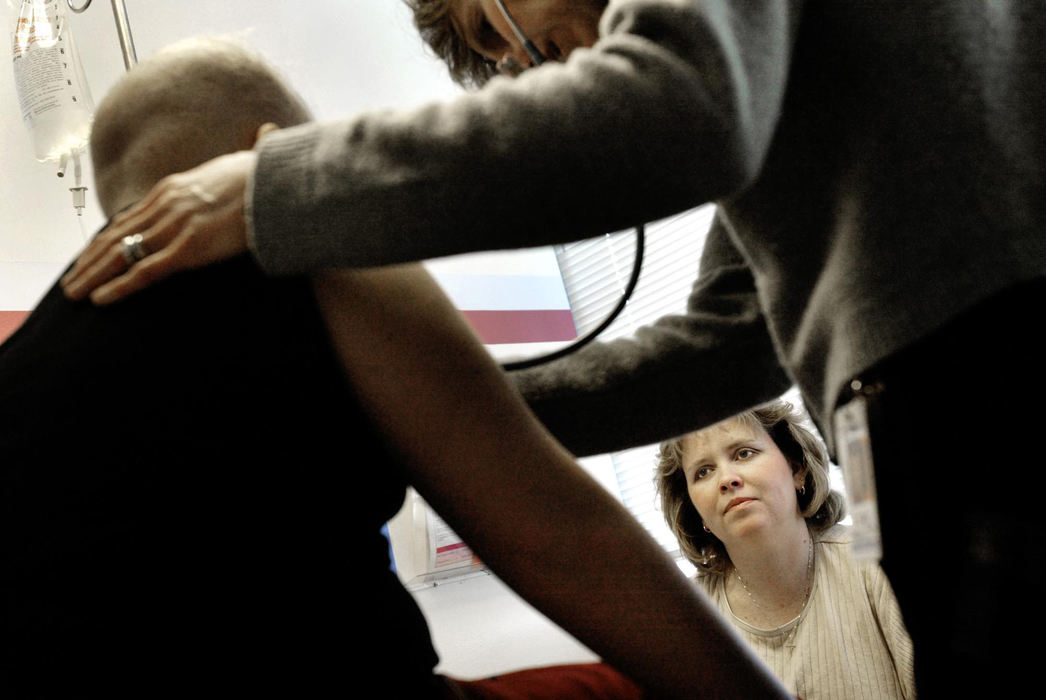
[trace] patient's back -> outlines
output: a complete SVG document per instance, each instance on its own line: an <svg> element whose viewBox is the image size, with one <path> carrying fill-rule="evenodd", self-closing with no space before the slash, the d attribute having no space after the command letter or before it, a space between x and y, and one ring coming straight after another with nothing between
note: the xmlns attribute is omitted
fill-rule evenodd
<svg viewBox="0 0 1046 700"><path fill-rule="evenodd" d="M3 677L17 690L91 688L99 695L195 691L204 677L209 691L305 689L344 672L353 630L393 626L415 630L423 666L434 662L424 623L390 573L380 527L402 502L405 485L394 466L362 458L377 446L332 354L306 279L267 279L242 257L209 270L187 273L110 308L70 302L53 288L21 328L0 349L0 543L0 596L6 631ZM404 610L400 619L387 620L355 607L361 589L377 611Z"/></svg>

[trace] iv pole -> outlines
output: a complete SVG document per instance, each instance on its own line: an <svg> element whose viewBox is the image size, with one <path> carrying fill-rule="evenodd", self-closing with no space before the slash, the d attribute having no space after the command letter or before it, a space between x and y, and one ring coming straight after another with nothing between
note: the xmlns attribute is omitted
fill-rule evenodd
<svg viewBox="0 0 1046 700"><path fill-rule="evenodd" d="M111 0L111 3L126 70L130 70L137 62L137 57L127 18L126 6L124 0ZM67 5L73 12L78 14L84 12L91 4L92 0L87 0L79 9L73 5L73 0L67 0Z"/></svg>
<svg viewBox="0 0 1046 700"><path fill-rule="evenodd" d="M111 0L111 2L124 61L126 69L129 70L137 63L136 53L127 18L126 9L124 0Z"/></svg>

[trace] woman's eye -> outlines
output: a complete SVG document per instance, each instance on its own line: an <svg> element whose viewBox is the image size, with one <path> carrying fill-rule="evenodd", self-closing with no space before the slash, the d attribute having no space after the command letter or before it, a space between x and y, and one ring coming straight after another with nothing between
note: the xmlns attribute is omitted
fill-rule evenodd
<svg viewBox="0 0 1046 700"><path fill-rule="evenodd" d="M696 469L694 473L694 480L697 481L707 477L707 476L713 472L713 468L709 466L703 466Z"/></svg>
<svg viewBox="0 0 1046 700"><path fill-rule="evenodd" d="M746 460L756 455L756 451L750 448L741 448L737 453L737 458L741 460Z"/></svg>

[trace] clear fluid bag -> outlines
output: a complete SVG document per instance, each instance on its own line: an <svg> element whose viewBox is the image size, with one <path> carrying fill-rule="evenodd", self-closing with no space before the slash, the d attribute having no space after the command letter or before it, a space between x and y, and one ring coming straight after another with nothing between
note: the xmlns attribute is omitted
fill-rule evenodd
<svg viewBox="0 0 1046 700"><path fill-rule="evenodd" d="M93 117L94 106L70 27L66 23L64 0L22 0L12 39L12 57L16 90L23 119L32 137L37 160L62 162L86 147Z"/></svg>

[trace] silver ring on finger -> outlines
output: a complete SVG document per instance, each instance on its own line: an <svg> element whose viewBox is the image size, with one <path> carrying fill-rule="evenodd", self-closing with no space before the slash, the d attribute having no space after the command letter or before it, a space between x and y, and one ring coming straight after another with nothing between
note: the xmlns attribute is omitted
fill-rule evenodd
<svg viewBox="0 0 1046 700"><path fill-rule="evenodd" d="M124 236L121 242L121 252L128 265L132 266L137 262L145 258L147 254L143 244L143 235L140 233Z"/></svg>

